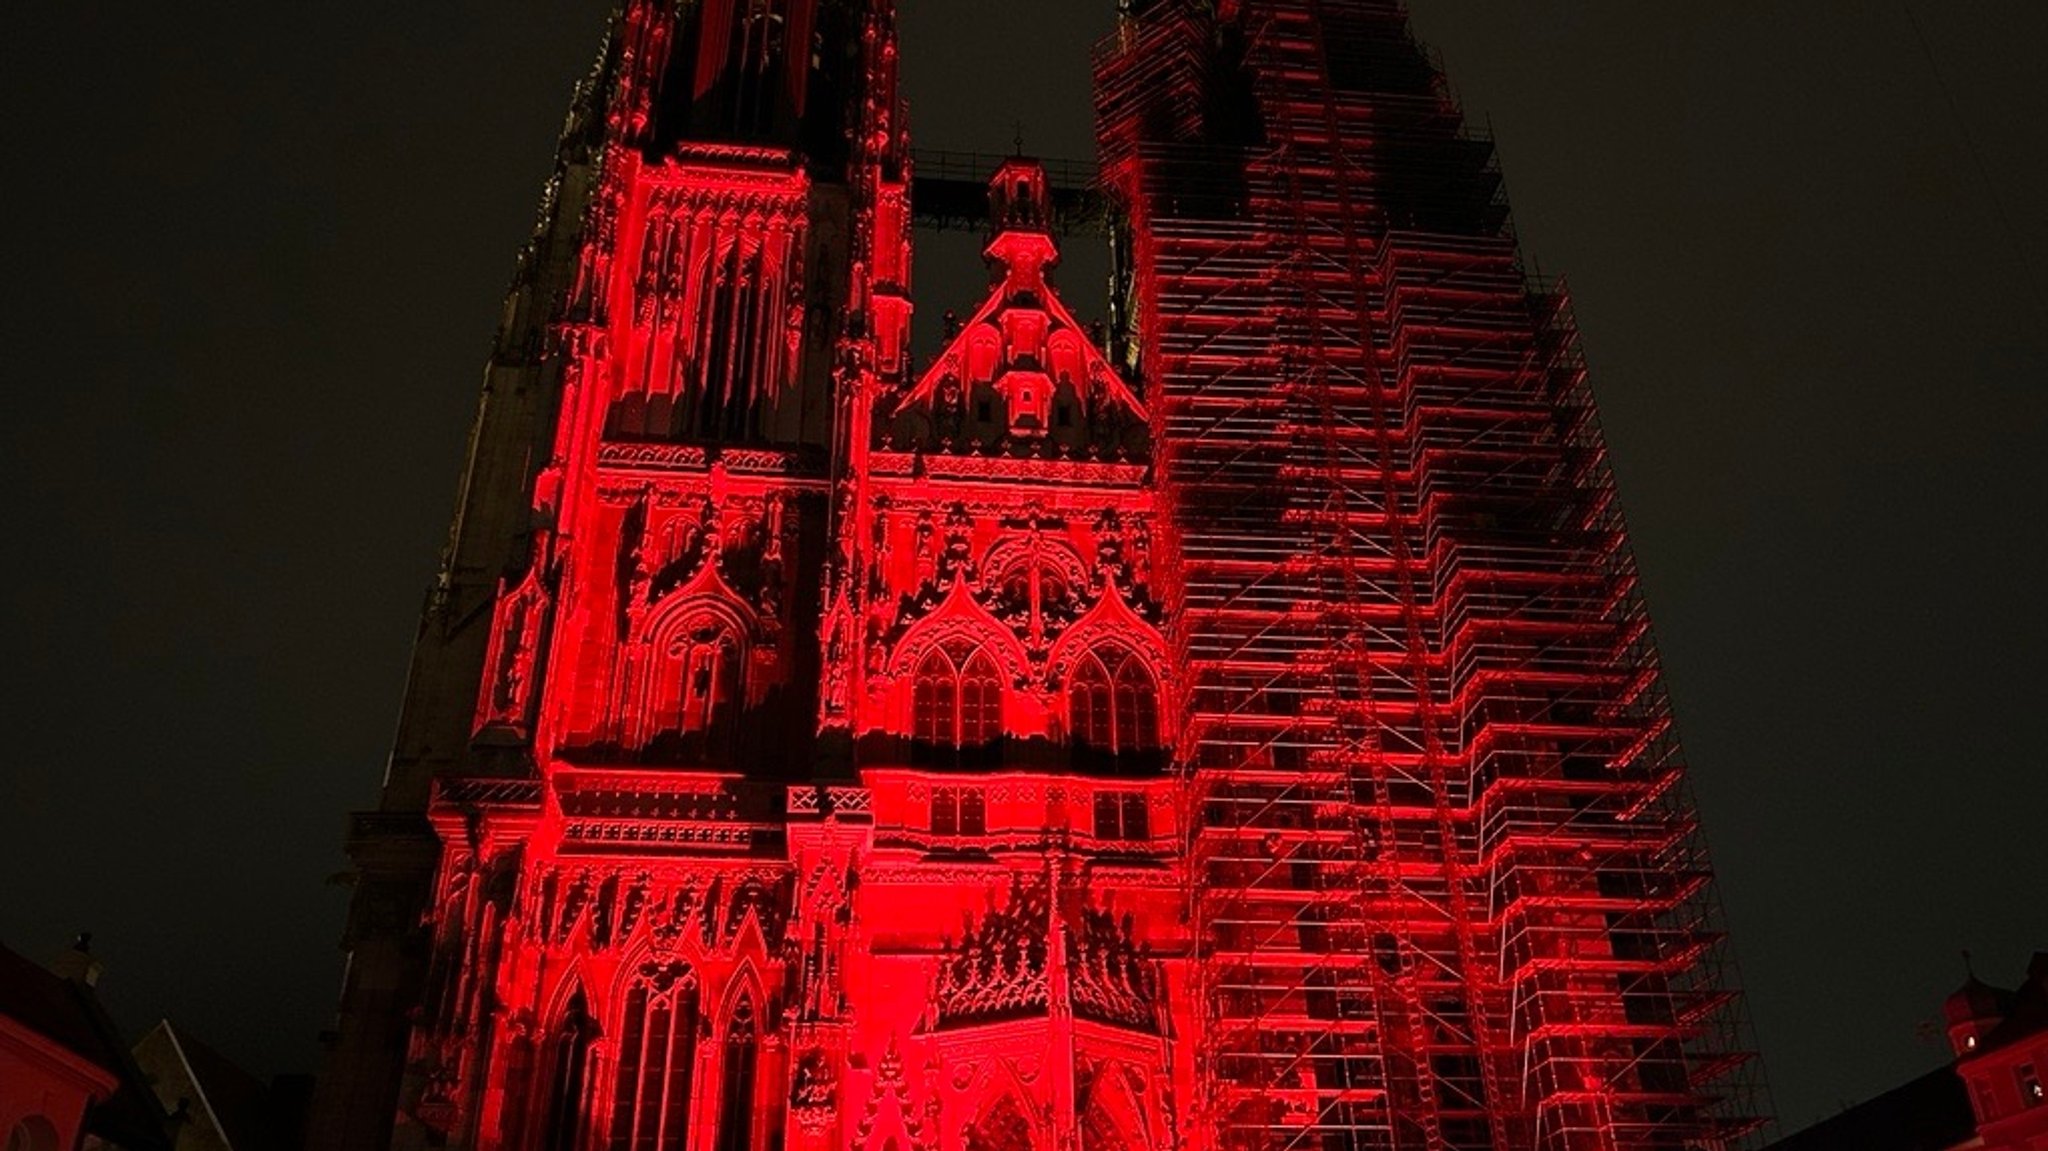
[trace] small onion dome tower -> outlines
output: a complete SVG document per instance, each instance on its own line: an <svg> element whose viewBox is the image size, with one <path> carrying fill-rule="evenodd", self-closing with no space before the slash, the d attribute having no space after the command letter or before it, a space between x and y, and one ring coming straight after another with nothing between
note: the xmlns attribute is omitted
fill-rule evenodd
<svg viewBox="0 0 2048 1151"><path fill-rule="evenodd" d="M1972 971L1964 984L1945 1001L1943 1010L1952 1049L1958 1057L1968 1056L1976 1051L1984 1036L2001 1023L2011 1011L2013 997L2011 992L1988 985L1979 980Z"/></svg>

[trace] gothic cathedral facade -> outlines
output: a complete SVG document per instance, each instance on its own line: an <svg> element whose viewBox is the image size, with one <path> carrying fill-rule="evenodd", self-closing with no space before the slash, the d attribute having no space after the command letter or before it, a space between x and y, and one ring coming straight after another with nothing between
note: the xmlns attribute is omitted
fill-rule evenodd
<svg viewBox="0 0 2048 1151"><path fill-rule="evenodd" d="M889 0L625 0L563 130L556 172L507 299L379 810L354 817L350 967L312 1124L318 1151L443 1147L503 1151L1128 1151L1225 1148L1630 1149L1739 1146L1748 1119L1720 1087L1744 1062L1713 1028L1724 1009L1690 831L1624 553L1605 541L1604 458L1586 426L1556 298L1525 283L1484 182L1490 155L1455 126L1407 124L1448 107L1391 2L1129 3L1097 62L1104 214L1117 262L1108 329L1076 320L1053 275L1064 233L1044 165L1012 156L986 171L988 292L923 356L911 350L912 161ZM1466 166L1446 175L1343 170L1348 147L1373 162Z"/></svg>

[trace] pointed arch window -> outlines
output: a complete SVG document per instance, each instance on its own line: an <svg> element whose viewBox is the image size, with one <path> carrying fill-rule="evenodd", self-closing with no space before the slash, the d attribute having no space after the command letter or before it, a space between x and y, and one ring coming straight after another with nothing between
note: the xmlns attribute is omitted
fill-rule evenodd
<svg viewBox="0 0 2048 1151"><path fill-rule="evenodd" d="M6 1144L6 1151L59 1151L62 1141L53 1123L43 1116L33 1114L20 1119L9 1132Z"/></svg>
<svg viewBox="0 0 2048 1151"><path fill-rule="evenodd" d="M776 84L781 77L786 23L785 0L737 0L734 11L728 51L727 70L730 87L730 127L742 136L770 129L776 104Z"/></svg>
<svg viewBox="0 0 2048 1151"><path fill-rule="evenodd" d="M659 670L653 678L647 742L664 754L674 754L687 761L715 760L729 751L730 737L743 703L746 647L731 622L713 613L701 613L669 631L658 642Z"/></svg>
<svg viewBox="0 0 2048 1151"><path fill-rule="evenodd" d="M754 1090L759 1041L758 1027L750 998L742 996L735 1007L727 1030L721 1091L721 1114L716 1151L751 1151L755 1107Z"/></svg>
<svg viewBox="0 0 2048 1151"><path fill-rule="evenodd" d="M958 684L955 669L942 651L934 650L920 663L914 678L913 701L913 737L919 741L932 744L953 744L954 738L958 698Z"/></svg>
<svg viewBox="0 0 2048 1151"><path fill-rule="evenodd" d="M697 1038L698 998L696 980L680 963L645 966L627 991L617 1053L618 1075L613 1103L611 1147L617 1151L651 1151L685 1144Z"/></svg>
<svg viewBox="0 0 2048 1151"><path fill-rule="evenodd" d="M987 1110L967 1129L965 1140L966 1151L1033 1151L1032 1126L1014 1099L1006 1095Z"/></svg>
<svg viewBox="0 0 2048 1151"><path fill-rule="evenodd" d="M975 747L989 743L1000 737L1002 725L1002 688L1000 672L994 660L983 650L977 650L962 670L960 684L959 747Z"/></svg>
<svg viewBox="0 0 2048 1151"><path fill-rule="evenodd" d="M591 1046L597 1031L588 1014L585 998L579 989L569 1001L549 1039L544 1119L541 1146L544 1151L577 1151L585 1141L583 1134L589 1111L588 1076Z"/></svg>
<svg viewBox="0 0 2048 1151"><path fill-rule="evenodd" d="M1151 672L1139 655L1120 648L1085 654L1070 675L1068 687L1069 729L1076 742L1093 749L1114 754L1155 749L1159 746L1157 691Z"/></svg>
<svg viewBox="0 0 2048 1151"><path fill-rule="evenodd" d="M1002 733L1003 684L999 665L983 648L950 651L934 649L919 665L914 677L912 734L918 741L943 747L974 748L994 742Z"/></svg>

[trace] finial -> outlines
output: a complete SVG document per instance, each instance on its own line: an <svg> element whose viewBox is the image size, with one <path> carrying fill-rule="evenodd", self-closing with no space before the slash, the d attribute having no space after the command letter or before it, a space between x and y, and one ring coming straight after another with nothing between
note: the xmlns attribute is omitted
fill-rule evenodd
<svg viewBox="0 0 2048 1151"><path fill-rule="evenodd" d="M1019 158L1024 157L1024 134L1021 120L1013 121L1013 139L1014 155Z"/></svg>
<svg viewBox="0 0 2048 1151"><path fill-rule="evenodd" d="M1974 969L1972 952L1968 949L1962 949L1961 955L1965 965L1967 978L1974 981L1976 977Z"/></svg>

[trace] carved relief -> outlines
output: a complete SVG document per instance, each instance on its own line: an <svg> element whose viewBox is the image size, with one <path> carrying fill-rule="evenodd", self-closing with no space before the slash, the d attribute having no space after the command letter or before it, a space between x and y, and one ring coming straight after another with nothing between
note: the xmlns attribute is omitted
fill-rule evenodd
<svg viewBox="0 0 2048 1151"><path fill-rule="evenodd" d="M860 1151L933 1151L936 1146L934 1127L928 1116L912 1105L909 1085L904 1075L902 1058L896 1040L892 1035L876 1064L872 1087L862 1114L853 1131L853 1146Z"/></svg>
<svg viewBox="0 0 2048 1151"><path fill-rule="evenodd" d="M523 917L528 940L551 946L580 946L599 951L620 947L645 946L662 955L729 955L744 933L753 932L771 953L780 951L790 916L791 883L786 873L702 873L675 875L552 866L532 881Z"/></svg>
<svg viewBox="0 0 2048 1151"><path fill-rule="evenodd" d="M1076 1017L1156 1034L1160 1026L1160 983L1157 963L1145 955L1132 936L1132 922L1080 903L1067 908L1056 906L1048 883L1031 884L1014 874L1005 905L966 925L960 940L945 943L932 994L934 1015L938 1028L974 1026L1046 1012L1056 994L1064 999Z"/></svg>

